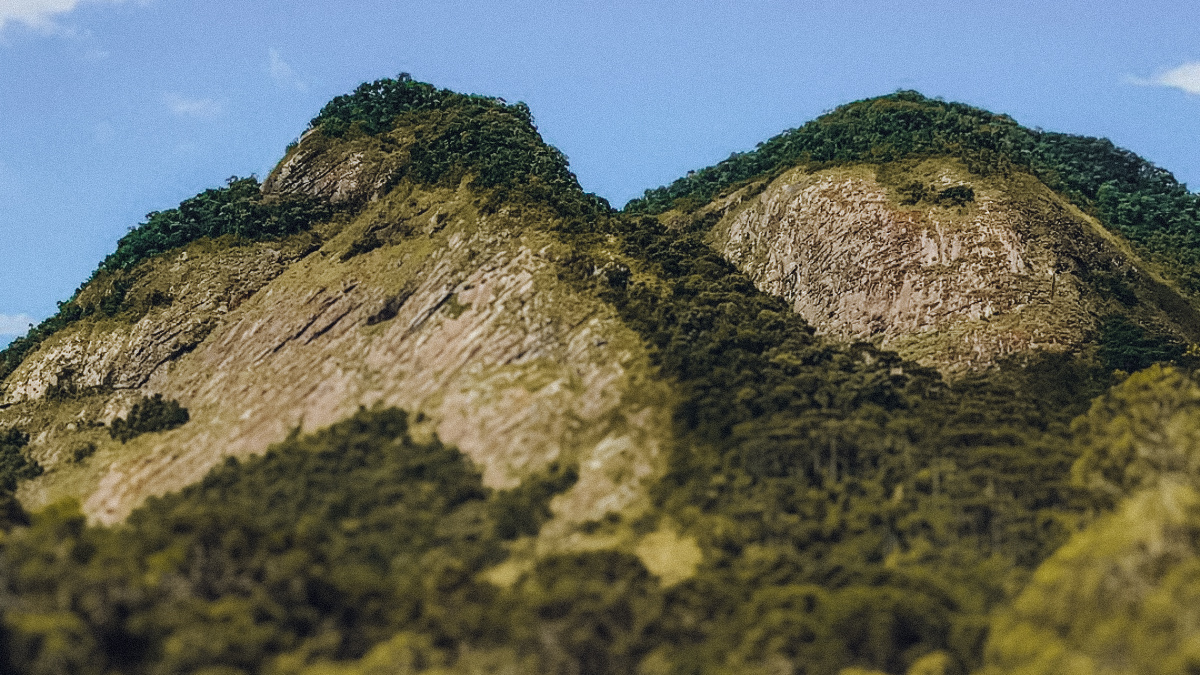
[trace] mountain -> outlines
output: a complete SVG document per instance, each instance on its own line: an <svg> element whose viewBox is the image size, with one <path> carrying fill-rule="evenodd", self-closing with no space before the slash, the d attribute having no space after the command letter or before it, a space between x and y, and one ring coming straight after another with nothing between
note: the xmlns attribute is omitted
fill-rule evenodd
<svg viewBox="0 0 1200 675"><path fill-rule="evenodd" d="M616 209L580 188L563 155L543 142L525 105L438 89L405 76L370 83L329 103L266 179L236 179L146 218L54 316L0 353L1 643L12 672L531 673L1012 673L1043 657L1018 637L1052 622L1030 606L1073 595L1045 581L1050 569L1098 569L1138 546L1138 538L1087 558L1088 542L1151 512L1169 535L1191 516L1164 511L1189 465L1187 411L1197 335L1196 198L1167 173L1105 141L1033 131L985 111L902 92L851 104ZM1174 550L1155 570L1193 560L1188 544ZM1149 471L1137 458L1169 430ZM1187 583L1157 575L1139 577L1155 588ZM1087 636L1068 646L1086 654Z"/></svg>

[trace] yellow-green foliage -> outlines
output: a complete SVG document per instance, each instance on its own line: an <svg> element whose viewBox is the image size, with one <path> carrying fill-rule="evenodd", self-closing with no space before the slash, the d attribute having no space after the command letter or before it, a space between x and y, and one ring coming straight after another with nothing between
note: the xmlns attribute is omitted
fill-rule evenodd
<svg viewBox="0 0 1200 675"><path fill-rule="evenodd" d="M1079 511L1069 479L1068 423L1097 388L1096 374L1071 355L1050 355L1013 375L966 378L949 388L934 374L867 344L841 345L821 339L779 299L761 293L704 242L716 213L668 229L655 219L618 218L596 225L608 238L564 232L577 245L570 270L629 269L627 275L578 274L579 283L598 291L649 344L661 374L675 381L681 398L665 477L653 488L657 511L644 517L650 531L659 519L679 524L682 536L694 539L701 557L694 574L670 587L659 642L643 664L648 672L754 672L789 667L832 675L850 664L900 674L935 652L945 656L949 673L976 665L989 613L1026 573L1064 540Z"/></svg>
<svg viewBox="0 0 1200 675"><path fill-rule="evenodd" d="M1166 482L1126 499L1115 514L1104 517L1075 537L1038 569L1028 587L993 624L986 655L986 675L1175 675L1194 672L1200 667L1200 556L1195 544L1200 537L1200 493L1188 485Z"/></svg>
<svg viewBox="0 0 1200 675"><path fill-rule="evenodd" d="M178 672L375 673L806 673L873 672L954 675L979 665L989 614L1063 542L1088 510L1141 488L1119 514L1095 523L1107 549L1083 535L1042 567L1031 591L993 631L997 668L1018 667L1032 635L1062 656L1120 642L1098 608L1074 628L1065 607L1100 607L1111 559L1152 562L1144 595L1124 600L1125 632L1153 648L1184 655L1186 624L1168 624L1195 577L1186 544L1198 496L1172 477L1192 464L1139 439L1139 429L1190 415L1192 392L1168 370L1148 373L1149 400L1133 378L1075 428L1082 440L1071 446L1067 426L1105 379L1072 355L1049 356L1021 370L963 378L953 384L870 344L838 344L817 336L781 299L765 295L706 244L716 211L669 229L655 219L617 215L579 191L560 156L542 145L523 107L446 94L402 79L365 87L321 114L311 147L357 143L389 158L383 189L392 191L329 236L325 250L390 284L391 297L368 331L395 317L418 260L470 222L514 223L527 248L558 259L558 279L619 317L651 353L655 377L673 387L674 427L662 445L664 470L637 513L614 514L602 524L647 535L625 549L532 554L507 567L552 515L549 501L578 478L569 464L552 467L507 491L488 490L466 458L435 440L415 441L401 411L363 412L323 432L290 440L260 458L220 466L196 486L148 503L119 528L93 528L71 507L54 506L5 538L0 550L1 670L38 673ZM783 159L827 152L829 161L885 162L898 156L939 156L947 139L910 136L887 148L866 136L849 155L839 154L841 132L866 118L890 121L928 112L928 102L902 93L825 122L811 149L771 147ZM999 142L1013 124L950 105L932 105L935 113L964 113L953 129ZM966 167L1003 174L1005 155L985 142L963 158ZM1163 523L1157 531L1109 538L1106 530L1141 520ZM939 186L931 200L969 209L965 189L945 195ZM313 273L331 287L345 280L345 267L329 266ZM469 311L456 297L446 297L447 315ZM1096 488L1101 499L1084 502L1081 486ZM927 199L928 184L899 197Z"/></svg>
<svg viewBox="0 0 1200 675"><path fill-rule="evenodd" d="M1200 670L1200 496L1197 451L1200 446L1200 389L1194 381L1171 369L1156 366L1136 374L1094 402L1089 413L1075 421L1076 442L1082 452L1071 473L1103 505L1118 501L1117 512L1104 516L1079 533L1036 570L1031 582L1011 606L994 621L986 654L988 675L1180 674Z"/></svg>
<svg viewBox="0 0 1200 675"><path fill-rule="evenodd" d="M494 649L464 649L452 660L444 651L435 647L426 635L402 632L373 648L359 660L346 662L320 662L297 670L294 664L300 662L291 657L282 657L267 671L268 675L366 675L529 675L538 671L537 660L530 656L520 656L515 650L502 648Z"/></svg>
<svg viewBox="0 0 1200 675"><path fill-rule="evenodd" d="M1155 365L1129 377L1125 382L1095 400L1087 414L1077 419L1072 426L1080 456L1072 469L1073 479L1108 504L1139 489L1155 487L1164 476L1192 480L1200 478L1200 388L1193 380L1173 369Z"/></svg>
<svg viewBox="0 0 1200 675"><path fill-rule="evenodd" d="M406 413L386 409L360 413L322 432L290 440L245 463L232 459L183 492L150 501L119 528L87 527L76 503L58 503L34 515L31 525L0 539L1 670L26 673L92 673L259 672L273 663L278 672L291 672L321 663L361 659L362 672L378 672L380 662L403 674L406 662L421 672L440 664L615 663L621 673L649 650L645 625L655 621L662 599L658 584L632 554L589 553L543 558L507 596L479 576L507 556L502 542L514 532L499 516L536 529L548 515L547 502L574 477L557 471L540 483L506 492L488 491L464 455L433 440L422 444L410 438ZM560 651L538 647L545 635L555 635ZM598 621L611 628L602 635L588 633Z"/></svg>

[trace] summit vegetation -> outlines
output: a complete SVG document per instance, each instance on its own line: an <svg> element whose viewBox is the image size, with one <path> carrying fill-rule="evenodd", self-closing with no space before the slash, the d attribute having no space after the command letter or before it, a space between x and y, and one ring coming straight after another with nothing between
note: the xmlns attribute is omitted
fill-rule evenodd
<svg viewBox="0 0 1200 675"><path fill-rule="evenodd" d="M393 182L405 177L427 184L456 184L469 175L473 186L491 192L493 203L504 202L514 190L540 202L552 204L569 215L580 215L579 202L598 208L608 208L607 202L595 195L584 194L563 153L542 141L528 106L523 103L510 104L499 98L461 94L413 80L407 73L396 77L363 84L352 93L333 98L310 123L310 129L335 139L358 134L379 136L398 128L412 128L413 136L405 149L409 156L402 171L392 177Z"/></svg>

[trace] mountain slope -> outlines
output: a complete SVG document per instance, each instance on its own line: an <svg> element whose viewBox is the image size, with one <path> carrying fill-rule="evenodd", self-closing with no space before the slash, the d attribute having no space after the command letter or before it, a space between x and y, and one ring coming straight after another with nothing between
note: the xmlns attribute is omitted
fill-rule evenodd
<svg viewBox="0 0 1200 675"><path fill-rule="evenodd" d="M406 152L413 128L401 126L385 136L359 135L356 141L334 144L319 130L308 135L263 187L267 197L327 197L334 206L357 205L334 220L281 240L258 243L203 241L139 262L123 300L129 306L150 305L142 317L132 308L111 318L90 316L54 333L7 378L0 424L43 427L33 453L50 472L22 494L31 507L70 493L83 499L87 513L104 522L120 520L144 498L193 483L224 457L262 451L294 429L317 429L352 414L359 406L396 405L429 416L427 427L486 466L485 481L503 488L557 460L585 465L580 481L560 509L576 521L595 519L637 501L640 482L653 473L669 395L647 379L646 351L603 305L558 280L564 250L549 231L560 216L546 208L487 210L480 205L498 196L467 182L417 183L396 176L413 165ZM190 410L192 422L168 434L115 445L93 428L126 414L138 396L152 391L180 401ZM79 465L69 457L85 438L101 446L97 456ZM384 198L372 183L382 174L392 181ZM507 111L503 105L488 103L488 114ZM55 393L82 392L81 400ZM519 114L509 124L528 124ZM333 195L324 187L337 180ZM88 302L89 287L77 302Z"/></svg>
<svg viewBox="0 0 1200 675"><path fill-rule="evenodd" d="M1099 342L1102 325L1120 315L1185 344L1200 341L1200 315L1121 241L1031 177L1014 174L1002 179L977 177L955 162L927 160L903 174L901 188L880 181L880 167L865 165L812 172L797 168L772 181L761 193L731 207L711 231L714 245L767 292L783 297L817 329L847 340L877 340L905 356L947 372L990 367L1007 358L1041 350L1078 353ZM971 201L936 203L937 192L967 189ZM916 184L926 188L931 198L919 203L904 188Z"/></svg>
<svg viewBox="0 0 1200 675"><path fill-rule="evenodd" d="M658 214L676 208L688 212L748 181L775 176L799 164L818 169L833 165L917 161L932 157L955 158L978 176L1007 175L1015 171L1032 174L1112 230L1130 239L1138 254L1154 263L1191 298L1198 290L1195 272L1198 252L1197 225L1200 221L1200 199L1166 171L1107 140L1023 128L1011 118L964 104L927 98L914 91L899 91L893 94L849 103L796 129L788 130L760 144L754 151L735 154L714 166L692 172L668 186L650 190L624 207L630 213Z"/></svg>

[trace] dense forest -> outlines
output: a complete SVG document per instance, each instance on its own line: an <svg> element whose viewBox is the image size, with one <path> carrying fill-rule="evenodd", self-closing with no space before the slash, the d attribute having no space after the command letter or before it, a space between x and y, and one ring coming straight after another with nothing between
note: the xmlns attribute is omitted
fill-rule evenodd
<svg viewBox="0 0 1200 675"><path fill-rule="evenodd" d="M667 585L628 550L548 552L509 585L491 583L487 574L552 517L549 502L578 479L572 467L554 465L509 491L488 489L468 457L437 440L415 441L405 410L373 408L311 435L294 434L261 456L226 462L183 491L150 500L119 526L88 525L75 502L27 515L11 496L17 482L41 471L23 452L32 429L0 429L0 491L6 499L0 544L0 673L466 673L836 675L851 666L889 673L962 674L1020 660L1021 635L1057 630L1063 607L1012 603L1040 566L1070 570L1087 542L1140 498L1200 466L1189 453L1144 453L1141 439L1188 433L1200 400L1187 347L1117 317L1106 321L1095 354L1046 354L947 382L940 374L867 343L842 343L820 336L780 298L767 295L705 242L717 216L698 216L671 228L652 216L670 209L693 210L722 192L797 164L882 163L926 156L956 156L973 172L1033 171L1151 254L1190 290L1199 291L1196 198L1168 174L1105 141L1026 130L1008 118L903 92L850 105L615 210L580 188L562 153L543 143L525 105L450 92L404 77L370 83L327 104L310 127L331 139L418 128L403 176L433 185L470 181L489 208L518 207L545 215L541 226L574 252L558 271L576 290L601 298L648 346L657 376L679 392L664 472L651 489L652 508L628 523L618 513L587 525L594 532L624 528L649 534L670 521L698 543L703 559L693 577ZM157 214L122 239L100 270L114 273L200 237L271 238L294 233L333 213L319 202L266 199L253 178L235 180ZM187 410L162 399L146 399L110 430L115 439L186 424ZM57 316L2 352L1 380L44 338L86 314L68 301ZM1191 593L1190 566L1171 583ZM1079 598L1055 585L1046 598Z"/></svg>

